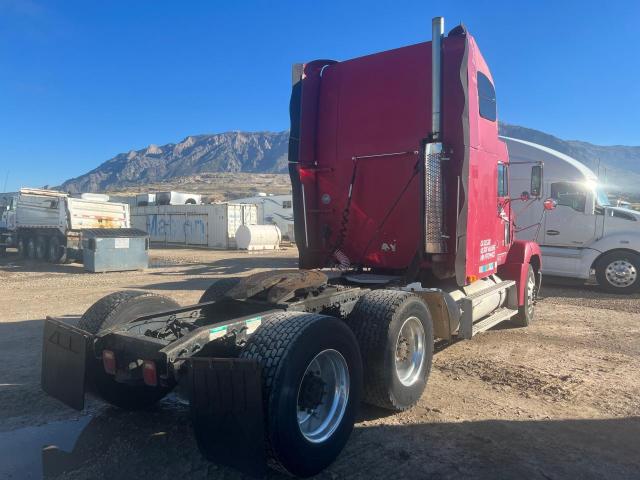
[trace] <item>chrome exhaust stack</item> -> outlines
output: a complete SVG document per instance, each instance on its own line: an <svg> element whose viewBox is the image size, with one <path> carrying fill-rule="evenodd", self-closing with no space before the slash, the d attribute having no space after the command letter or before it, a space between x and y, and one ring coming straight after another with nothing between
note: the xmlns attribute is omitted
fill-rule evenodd
<svg viewBox="0 0 640 480"><path fill-rule="evenodd" d="M432 19L432 125L431 140L435 142L440 141L441 129L441 117L440 113L441 105L442 75L442 41L444 34L444 17L436 17Z"/></svg>
<svg viewBox="0 0 640 480"><path fill-rule="evenodd" d="M431 130L428 141L425 146L424 174L425 212L425 252L435 254L446 252L446 246L444 241L446 237L443 230L444 207L443 188L443 181L441 167L441 163L443 159L443 146L441 142L442 57L442 41L444 34L444 17L434 17L432 21L432 94L431 102L432 110L432 121Z"/></svg>

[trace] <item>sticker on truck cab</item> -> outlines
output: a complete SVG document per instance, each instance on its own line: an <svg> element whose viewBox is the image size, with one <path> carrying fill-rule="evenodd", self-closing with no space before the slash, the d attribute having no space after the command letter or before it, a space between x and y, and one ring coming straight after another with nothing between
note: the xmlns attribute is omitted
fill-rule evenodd
<svg viewBox="0 0 640 480"><path fill-rule="evenodd" d="M491 262L491 263L479 266L479 273L483 273L494 270L495 269L497 265L496 262Z"/></svg>

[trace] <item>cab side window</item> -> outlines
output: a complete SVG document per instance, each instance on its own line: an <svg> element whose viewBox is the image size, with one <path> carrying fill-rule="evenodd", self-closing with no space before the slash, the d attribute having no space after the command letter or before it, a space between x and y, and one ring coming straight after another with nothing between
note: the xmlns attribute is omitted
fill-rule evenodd
<svg viewBox="0 0 640 480"><path fill-rule="evenodd" d="M508 175L507 166L502 163L498 163L498 167L497 194L498 197L504 197L508 196Z"/></svg>
<svg viewBox="0 0 640 480"><path fill-rule="evenodd" d="M497 117L496 106L496 97L495 90L493 85L487 76L480 72L478 72L477 77L479 108L480 117L491 121L495 121Z"/></svg>
<svg viewBox="0 0 640 480"><path fill-rule="evenodd" d="M556 201L558 206L567 206L579 212L584 212L586 205L586 192L582 186L578 184L569 182L557 182L551 184L551 197Z"/></svg>

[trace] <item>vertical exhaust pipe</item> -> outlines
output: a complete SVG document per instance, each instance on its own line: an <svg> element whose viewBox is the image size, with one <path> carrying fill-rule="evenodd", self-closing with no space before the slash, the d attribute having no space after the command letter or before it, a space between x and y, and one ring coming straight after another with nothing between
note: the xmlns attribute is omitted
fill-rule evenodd
<svg viewBox="0 0 640 480"><path fill-rule="evenodd" d="M432 21L432 60L431 64L432 76L432 96L431 100L432 112L432 121L430 137L425 146L424 190L425 194L425 243L424 248L426 253L437 254L445 252L446 246L444 242L445 236L443 230L444 207L443 190L443 182L441 168L441 162L443 158L443 151L441 129L442 67L442 41L444 33L444 17L435 17Z"/></svg>
<svg viewBox="0 0 640 480"><path fill-rule="evenodd" d="M441 127L441 118L440 114L441 106L441 97L442 75L441 71L442 57L441 53L442 49L442 40L444 33L444 17L436 17L432 19L432 133L432 142L440 141Z"/></svg>

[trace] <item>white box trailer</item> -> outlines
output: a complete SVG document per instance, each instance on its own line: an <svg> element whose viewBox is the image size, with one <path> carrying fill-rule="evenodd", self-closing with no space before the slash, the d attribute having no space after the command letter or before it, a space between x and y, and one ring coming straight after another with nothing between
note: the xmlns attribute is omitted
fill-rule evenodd
<svg viewBox="0 0 640 480"><path fill-rule="evenodd" d="M131 216L133 227L148 232L151 242L190 246L198 246L221 249L236 249L235 233L240 225L257 225L257 206L250 204L226 203L217 203L205 205L164 205L133 207Z"/></svg>
<svg viewBox="0 0 640 480"><path fill-rule="evenodd" d="M543 255L542 274L595 281L605 290L617 293L628 293L640 291L640 212L611 205L595 173L583 164L566 155L535 143L503 137L508 147L511 160L509 178L511 197L519 197L523 191L528 191L532 165L536 162L543 162L543 185L539 198L523 202L513 200L512 205L518 222L516 235L518 239L535 241L539 243ZM553 210L546 211L543 204L546 199L551 199L557 204Z"/></svg>
<svg viewBox="0 0 640 480"><path fill-rule="evenodd" d="M86 196L82 198L72 197L65 193L52 190L22 188L17 198L15 212L15 228L11 235L11 244L5 246L16 246L21 256L58 263L72 260L83 263L83 233L91 230L97 238L96 231L110 237L145 238L144 232L131 230L129 205L105 201L96 196ZM117 265L117 259L113 259L112 264Z"/></svg>

